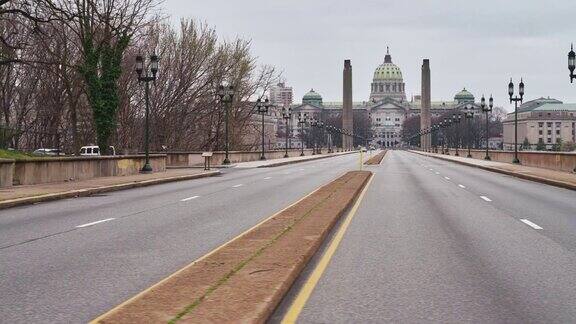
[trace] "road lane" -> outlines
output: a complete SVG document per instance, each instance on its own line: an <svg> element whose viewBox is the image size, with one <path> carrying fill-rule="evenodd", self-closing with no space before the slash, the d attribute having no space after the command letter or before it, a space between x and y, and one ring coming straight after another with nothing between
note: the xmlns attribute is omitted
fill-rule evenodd
<svg viewBox="0 0 576 324"><path fill-rule="evenodd" d="M514 204L531 204L530 196L524 197L526 191L543 195L536 201L545 201L548 193L575 201L576 193L537 184L529 184L521 180L463 166L446 165L405 152L391 151L383 164L375 169L375 177L354 219L329 265L300 314L299 321L303 323L444 322L470 322L485 323L502 322L525 323L533 322L552 323L572 322L576 316L573 297L576 293L576 255L552 233L547 233L547 225L541 231L528 226L506 208L501 208L507 200L515 199ZM561 214L565 218L575 217L572 210L565 210L567 202L559 206L548 206L555 215ZM279 321L285 308L281 307L272 322ZM493 183L490 188L482 187L477 181ZM527 218L539 225L531 213ZM481 196L489 197L493 201L482 200ZM553 205L557 196L546 203ZM499 192L491 190L504 186ZM285 300L284 305L290 305L290 300ZM293 295L300 287L294 287Z"/></svg>
<svg viewBox="0 0 576 324"><path fill-rule="evenodd" d="M272 214L348 170L357 168L358 154L330 158L330 167L324 169L325 160L313 161L274 168L227 170L225 176L187 181L116 192L108 194L3 210L0 219L0 277L0 317L2 322L85 322L132 296L222 244ZM195 196L192 200L180 201ZM292 171L290 175L283 175L288 171ZM84 224L92 226L77 227Z"/></svg>

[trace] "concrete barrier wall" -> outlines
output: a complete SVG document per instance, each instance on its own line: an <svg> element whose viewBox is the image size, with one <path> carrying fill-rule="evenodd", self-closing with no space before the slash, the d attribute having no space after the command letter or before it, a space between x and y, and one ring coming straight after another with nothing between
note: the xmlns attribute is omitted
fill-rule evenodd
<svg viewBox="0 0 576 324"><path fill-rule="evenodd" d="M14 160L6 159L0 159L0 188L5 187L11 187L13 184L14 165L15 161Z"/></svg>
<svg viewBox="0 0 576 324"><path fill-rule="evenodd" d="M524 151L518 151L518 157L522 165L549 169L559 171L572 172L576 166L576 153L568 152L546 152ZM507 151L489 150L489 155L492 161L512 163L514 157L514 151ZM479 159L484 159L485 155L485 150L471 150L472 158ZM467 149L459 149L459 156L467 156ZM450 154L455 155L455 149L450 149Z"/></svg>
<svg viewBox="0 0 576 324"><path fill-rule="evenodd" d="M167 152L167 166L199 166L204 164L204 157L201 156L203 152ZM255 161L260 159L261 152L257 151L229 151L229 159L231 163L235 163ZM211 159L211 165L220 165L223 163L225 156L225 152L215 151ZM268 160L275 159L279 159L284 157L285 151L283 150L275 150L273 151L265 151L265 155ZM292 157L300 156L302 150L298 149L293 149L288 151L289 156ZM305 149L304 152L305 156L312 155L312 149ZM324 148L322 152L326 153L328 149Z"/></svg>
<svg viewBox="0 0 576 324"><path fill-rule="evenodd" d="M142 155L131 155L129 156L111 156L89 157L68 157L44 159L37 159L17 160L14 165L13 180L14 185L27 185L56 182L85 180L99 177L122 176L137 174L145 163L145 157ZM166 155L151 155L150 162L154 172L162 172L166 170Z"/></svg>

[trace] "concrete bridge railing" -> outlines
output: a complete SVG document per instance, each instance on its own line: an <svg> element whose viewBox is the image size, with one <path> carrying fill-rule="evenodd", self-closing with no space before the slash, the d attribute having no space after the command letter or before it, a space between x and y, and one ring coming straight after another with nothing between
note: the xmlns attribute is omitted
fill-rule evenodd
<svg viewBox="0 0 576 324"><path fill-rule="evenodd" d="M526 166L544 168L558 171L573 172L576 166L576 152L553 152L531 151L518 151L518 157L522 165ZM492 161L512 163L514 156L514 151L489 150L489 155ZM472 158L479 159L484 159L485 155L485 150L472 149L471 152ZM465 157L467 154L467 149L463 148L464 149L458 149L459 155ZM456 151L455 149L449 149L450 155L455 155Z"/></svg>

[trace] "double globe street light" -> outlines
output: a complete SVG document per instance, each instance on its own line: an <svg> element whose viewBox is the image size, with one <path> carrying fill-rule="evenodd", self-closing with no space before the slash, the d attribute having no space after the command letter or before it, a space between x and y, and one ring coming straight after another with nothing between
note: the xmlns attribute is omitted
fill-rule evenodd
<svg viewBox="0 0 576 324"><path fill-rule="evenodd" d="M289 120L291 119L292 115L292 110L293 109L284 107L283 109L282 107L282 116L285 121L285 136L286 134L285 141L285 153L284 158L288 158L289 157L288 152L288 146L289 126Z"/></svg>
<svg viewBox="0 0 576 324"><path fill-rule="evenodd" d="M300 127L301 150L301 152L300 156L304 156L304 125L306 124L308 117L307 113L299 113L298 116L298 123Z"/></svg>
<svg viewBox="0 0 576 324"><path fill-rule="evenodd" d="M468 147L468 152L467 157L469 158L473 157L471 155L471 134L472 120L474 116L474 106L471 104L467 104L464 108L464 113L465 117L468 121L467 125L468 131L467 137Z"/></svg>
<svg viewBox="0 0 576 324"><path fill-rule="evenodd" d="M137 73L137 77L139 82L145 82L145 154L145 163L140 172L143 173L149 173L153 171L150 163L149 154L149 86L149 82L153 82L156 80L159 67L159 58L156 54L152 54L149 58L149 64L145 66L144 59L142 55L137 55L135 61L136 59L136 65L135 69Z"/></svg>
<svg viewBox="0 0 576 324"><path fill-rule="evenodd" d="M265 126L264 122L265 114L267 114L271 105L271 104L268 98L267 97L264 101L259 98L256 103L257 112L262 115L261 116L261 155L260 160L266 160L265 153Z"/></svg>
<svg viewBox="0 0 576 324"><path fill-rule="evenodd" d="M233 85L221 84L218 89L217 95L221 104L224 108L225 112L225 158L223 162L224 166L230 164L229 155L229 109L231 104L232 104L235 91Z"/></svg>
<svg viewBox="0 0 576 324"><path fill-rule="evenodd" d="M514 121L514 158L513 163L519 164L520 162L518 155L518 102L522 103L524 94L524 88L525 86L522 79L519 84L519 97L514 95L514 84L511 77L508 87L508 92L510 99L510 103L515 102Z"/></svg>
<svg viewBox="0 0 576 324"><path fill-rule="evenodd" d="M492 112L493 108L493 99L492 95L490 96L488 105L486 105L486 100L484 96L484 94L481 99L481 110L485 113L486 123L486 148L484 160L491 160L490 156L489 155L489 113Z"/></svg>
<svg viewBox="0 0 576 324"><path fill-rule="evenodd" d="M572 43L570 52L568 54L568 68L570 72L569 76L570 78L570 82L573 83L573 81L576 77L576 76L574 73L574 71L576 67L576 54L573 49L573 45Z"/></svg>

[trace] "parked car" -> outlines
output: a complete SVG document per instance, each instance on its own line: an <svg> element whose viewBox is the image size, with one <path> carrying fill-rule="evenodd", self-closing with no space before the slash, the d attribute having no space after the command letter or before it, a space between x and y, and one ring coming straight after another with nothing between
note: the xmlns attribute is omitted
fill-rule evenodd
<svg viewBox="0 0 576 324"><path fill-rule="evenodd" d="M34 156L35 155L56 156L65 155L61 150L57 149L43 148L41 148L34 151L33 152Z"/></svg>
<svg viewBox="0 0 576 324"><path fill-rule="evenodd" d="M101 155L99 146L93 145L87 145L89 146L85 146L81 147L80 151L80 155L83 156L99 156ZM110 146L110 150L112 153L112 155L116 155L114 146Z"/></svg>

